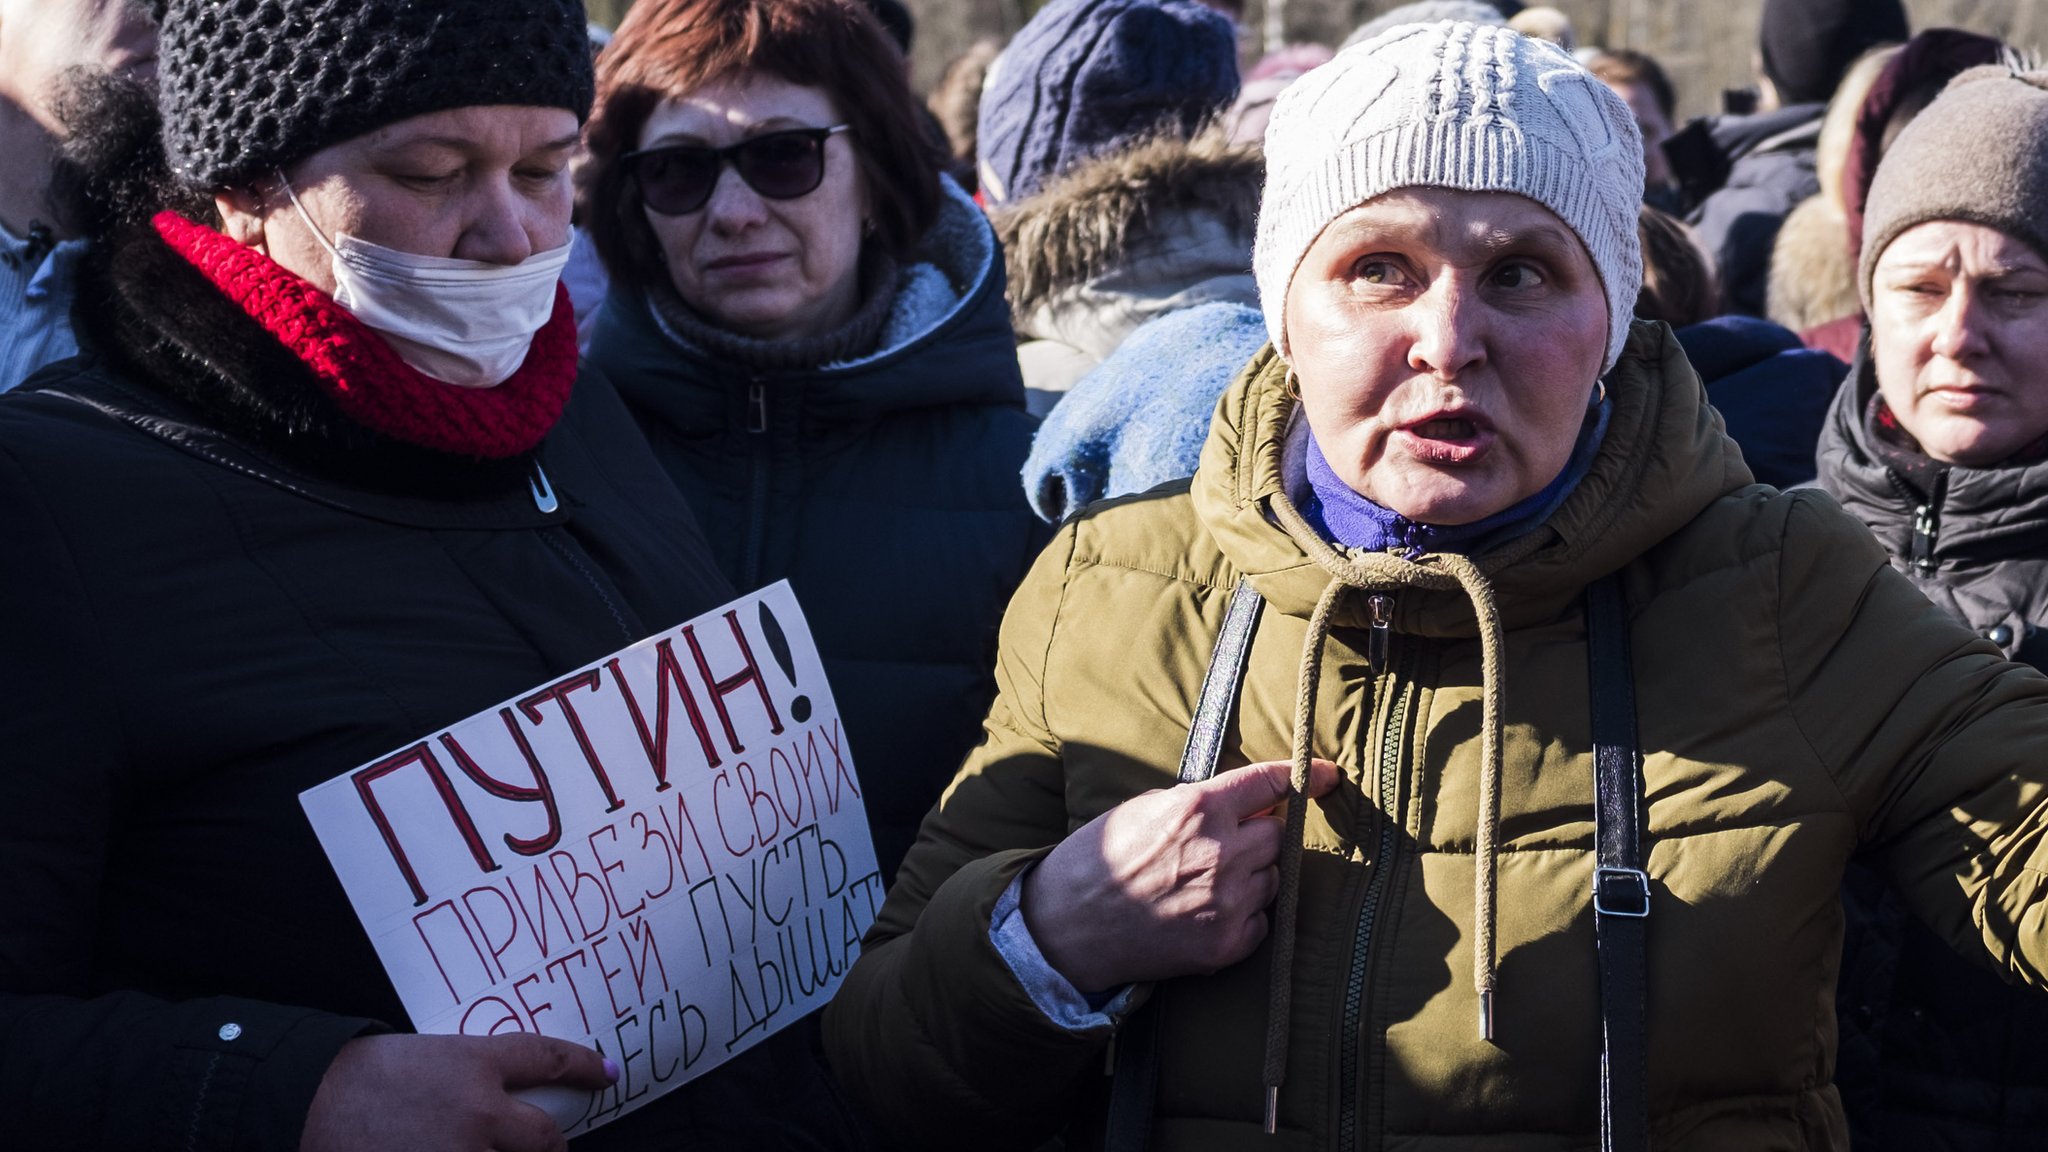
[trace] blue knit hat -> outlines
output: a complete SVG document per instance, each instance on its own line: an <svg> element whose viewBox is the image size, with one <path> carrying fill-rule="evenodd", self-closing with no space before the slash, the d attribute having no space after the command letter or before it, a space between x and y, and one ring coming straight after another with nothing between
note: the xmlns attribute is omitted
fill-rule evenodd
<svg viewBox="0 0 2048 1152"><path fill-rule="evenodd" d="M1201 122L1234 100L1239 86L1234 27L1226 17L1194 0L1052 0L1027 22L991 69L980 106L978 134L984 192L997 201L1022 199L1077 162L1169 127L1191 134Z"/></svg>

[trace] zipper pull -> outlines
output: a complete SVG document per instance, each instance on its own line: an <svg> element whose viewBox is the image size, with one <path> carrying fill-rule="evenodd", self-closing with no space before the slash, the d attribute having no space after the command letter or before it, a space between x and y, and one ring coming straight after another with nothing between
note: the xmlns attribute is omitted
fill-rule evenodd
<svg viewBox="0 0 2048 1152"><path fill-rule="evenodd" d="M1392 596L1382 593L1371 595L1368 600L1371 617L1368 641L1368 663L1375 672L1383 672L1387 669L1390 641L1390 627L1394 603Z"/></svg>
<svg viewBox="0 0 2048 1152"><path fill-rule="evenodd" d="M49 226L40 220L33 220L22 256L23 264L30 269L38 269L43 260L56 246L56 241Z"/></svg>
<svg viewBox="0 0 2048 1152"><path fill-rule="evenodd" d="M1933 503L1926 503L1918 506L1914 512L1911 557L1914 567L1925 574L1933 572L1936 566L1934 551L1937 538L1937 526Z"/></svg>
<svg viewBox="0 0 2048 1152"><path fill-rule="evenodd" d="M529 488L538 510L544 514L552 514L558 510L559 502L544 470L536 458L533 462L533 474L529 478Z"/></svg>
<svg viewBox="0 0 2048 1152"><path fill-rule="evenodd" d="M758 434L768 431L768 401L766 384L756 379L750 384L749 399L749 432Z"/></svg>

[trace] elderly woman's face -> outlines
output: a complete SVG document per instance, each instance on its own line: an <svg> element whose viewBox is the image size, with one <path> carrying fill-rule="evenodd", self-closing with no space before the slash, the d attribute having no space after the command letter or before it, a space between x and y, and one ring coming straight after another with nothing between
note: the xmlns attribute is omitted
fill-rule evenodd
<svg viewBox="0 0 2048 1152"><path fill-rule="evenodd" d="M859 308L859 270L867 197L848 133L825 140L823 176L816 189L791 199L763 197L727 163L706 203L692 212L670 215L647 209L646 216L660 244L673 284L684 302L716 325L756 339L791 339L822 334L848 321ZM722 148L779 130L828 128L843 123L840 110L824 89L798 85L768 74L744 74L706 84L686 96L663 101L648 119L638 145L642 151L675 144Z"/></svg>
<svg viewBox="0 0 2048 1152"><path fill-rule="evenodd" d="M1573 232L1548 209L1519 195L1422 188L1390 192L1335 219L1310 248L1290 286L1285 310L1289 350L1309 424L1335 473L1355 491L1415 521L1440 525L1473 523L1536 494L1560 474L1569 460L1605 359L1608 318L1606 298L1591 258Z"/></svg>
<svg viewBox="0 0 2048 1152"><path fill-rule="evenodd" d="M1936 460L1968 466L1995 465L2048 434L2048 262L2024 242L1990 227L1956 221L1932 221L1904 231L1885 248L1873 272L1871 311L1872 355L1880 393L1902 427Z"/></svg>
<svg viewBox="0 0 2048 1152"><path fill-rule="evenodd" d="M573 192L567 167L581 135L576 116L566 109L519 106L481 106L419 115L327 148L292 166L286 174L312 220L330 241L340 233L410 254L512 265L569 243ZM217 200L229 235L263 250L283 267L330 293L335 290L331 255L280 189L224 194Z"/></svg>

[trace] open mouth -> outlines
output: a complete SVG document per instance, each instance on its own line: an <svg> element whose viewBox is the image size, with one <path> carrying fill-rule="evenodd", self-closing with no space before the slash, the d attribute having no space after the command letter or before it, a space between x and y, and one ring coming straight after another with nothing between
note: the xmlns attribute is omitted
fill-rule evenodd
<svg viewBox="0 0 2048 1152"><path fill-rule="evenodd" d="M1485 455L1494 440L1494 433L1486 421L1464 414L1446 412L1398 429L1396 439L1416 458L1437 464L1454 465L1470 463Z"/></svg>
<svg viewBox="0 0 2048 1152"><path fill-rule="evenodd" d="M1473 421L1459 417L1445 417L1428 420L1413 426L1409 430L1416 435L1425 439L1459 441L1473 439L1478 433L1479 429Z"/></svg>

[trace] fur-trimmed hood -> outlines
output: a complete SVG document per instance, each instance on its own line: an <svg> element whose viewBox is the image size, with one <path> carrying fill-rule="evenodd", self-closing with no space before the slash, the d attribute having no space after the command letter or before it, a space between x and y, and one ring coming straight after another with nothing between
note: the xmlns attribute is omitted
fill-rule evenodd
<svg viewBox="0 0 2048 1152"><path fill-rule="evenodd" d="M993 219L1006 254L1013 320L1021 336L1061 339L1101 358L1133 328L1160 313L1216 300L1256 303L1251 256L1265 164L1258 148L1230 144L1221 132L1211 128L1193 139L1161 138L1085 162L1034 196L998 211ZM1118 315L1094 334L1075 332L1074 312L1089 313L1099 322L1105 306ZM1109 343L1096 352L1097 336Z"/></svg>
<svg viewBox="0 0 2048 1152"><path fill-rule="evenodd" d="M1854 264L1849 254L1848 226L1844 216L1822 193L1802 201L1785 219L1776 238L1769 269L1767 314L1773 322L1802 333L1848 316L1861 316L1862 309L1857 289Z"/></svg>

